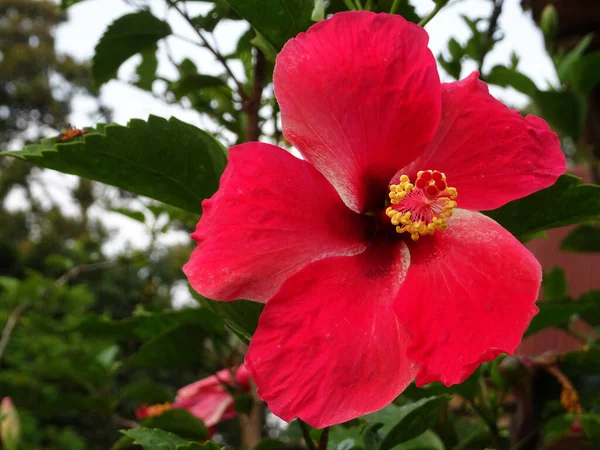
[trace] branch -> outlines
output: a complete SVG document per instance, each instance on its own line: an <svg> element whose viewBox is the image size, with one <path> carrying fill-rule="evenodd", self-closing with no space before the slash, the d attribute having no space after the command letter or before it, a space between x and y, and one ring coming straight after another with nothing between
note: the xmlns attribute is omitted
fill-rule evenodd
<svg viewBox="0 0 600 450"><path fill-rule="evenodd" d="M7 321L0 338L0 362L4 352L10 340L11 335L17 324L20 317L25 310L28 306L28 303L24 303L17 306L10 314Z"/></svg>
<svg viewBox="0 0 600 450"><path fill-rule="evenodd" d="M298 419L298 422L300 426L303 436L307 446L308 450L317 450L315 446L309 431L307 424L300 419Z"/></svg>
<svg viewBox="0 0 600 450"><path fill-rule="evenodd" d="M243 101L247 101L248 97L241 82L236 78L229 66L226 59L211 45L201 31L194 23L188 15L188 14L181 10L173 0L167 0L168 5L175 9L194 30L202 42L203 47L210 51L219 62L221 63L228 74L237 86L239 94Z"/></svg>
<svg viewBox="0 0 600 450"><path fill-rule="evenodd" d="M328 443L329 437L329 427L327 427L322 430L322 433L319 440L318 446L318 450L327 450Z"/></svg>
<svg viewBox="0 0 600 450"><path fill-rule="evenodd" d="M256 385L251 381L251 393L253 401L251 409L248 414L240 414L241 439L242 447L247 450L252 450L262 439L262 435L264 415L265 405L259 397L256 391Z"/></svg>
<svg viewBox="0 0 600 450"><path fill-rule="evenodd" d="M253 71L253 83L251 97L245 102L243 104L244 111L247 115L247 122L245 142L258 141L260 136L259 117L259 112L261 104L262 94L265 82L266 74L266 60L264 55L258 48L256 51L256 60Z"/></svg>
<svg viewBox="0 0 600 450"><path fill-rule="evenodd" d="M492 0L494 3L494 8L490 17L489 21L488 28L485 39L483 43L482 53L478 62L478 70L481 75L485 58L491 49L492 48L493 36L497 28L498 20L500 15L502 11L503 4L503 0Z"/></svg>
<svg viewBox="0 0 600 450"><path fill-rule="evenodd" d="M57 279L55 283L57 286L61 286L65 284L83 272L87 272L105 269L111 268L117 265L117 261L105 261L103 262L95 263L78 265L67 272Z"/></svg>

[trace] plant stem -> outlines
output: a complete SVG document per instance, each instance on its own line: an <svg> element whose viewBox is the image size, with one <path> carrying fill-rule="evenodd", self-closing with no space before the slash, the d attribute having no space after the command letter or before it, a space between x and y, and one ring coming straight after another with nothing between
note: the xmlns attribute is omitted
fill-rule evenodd
<svg viewBox="0 0 600 450"><path fill-rule="evenodd" d="M176 10L193 29L196 33L202 42L202 46L209 50L222 65L227 73L232 79L238 88L238 92L243 101L247 101L248 97L241 82L235 77L226 60L208 41L201 31L196 26L187 13L181 10L173 0L167 0L168 5Z"/></svg>
<svg viewBox="0 0 600 450"><path fill-rule="evenodd" d="M263 87L264 88L266 72L266 60L264 55L260 50L256 49L256 59L253 71L253 82L251 95L243 104L243 109L247 116L247 122L245 140L247 142L258 141L260 136L259 117L259 112L261 104Z"/></svg>
<svg viewBox="0 0 600 450"><path fill-rule="evenodd" d="M440 2L436 4L433 10L424 18L418 23L419 26L424 27L430 20L434 18L441 9L445 6L446 2L441 2L440 0Z"/></svg>
<svg viewBox="0 0 600 450"><path fill-rule="evenodd" d="M503 0L492 0L494 4L494 8L490 17L488 27L483 45L482 52L478 62L478 70L481 75L482 71L484 62L487 55L492 48L493 36L497 28L498 20L500 15L502 11L503 4Z"/></svg>
<svg viewBox="0 0 600 450"><path fill-rule="evenodd" d="M357 9L353 2L353 0L344 0L344 3L349 10L355 10Z"/></svg>
<svg viewBox="0 0 600 450"><path fill-rule="evenodd" d="M327 428L324 428L320 437L318 446L318 450L326 450L327 448L329 436L329 427L325 427Z"/></svg>
<svg viewBox="0 0 600 450"><path fill-rule="evenodd" d="M13 309L8 318L5 326L2 332L0 339L0 359L1 361L4 352L10 340L11 335L17 324L20 317L25 310L28 304L24 303L19 305Z"/></svg>
<svg viewBox="0 0 600 450"><path fill-rule="evenodd" d="M307 446L308 450L317 450L312 439L310 435L310 432L306 423L299 419L298 420L299 424L305 441Z"/></svg>
<svg viewBox="0 0 600 450"><path fill-rule="evenodd" d="M402 0L394 0L389 12L390 14L394 14L399 6L401 1L404 1Z"/></svg>

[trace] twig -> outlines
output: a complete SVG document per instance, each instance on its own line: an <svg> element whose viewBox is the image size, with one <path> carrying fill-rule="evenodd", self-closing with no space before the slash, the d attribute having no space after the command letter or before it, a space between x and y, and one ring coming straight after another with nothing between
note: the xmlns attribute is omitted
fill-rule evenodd
<svg viewBox="0 0 600 450"><path fill-rule="evenodd" d="M139 427L140 424L138 422L128 419L122 417L116 414L112 414L110 417L113 422L118 425L130 429Z"/></svg>
<svg viewBox="0 0 600 450"><path fill-rule="evenodd" d="M318 450L326 450L327 448L329 436L329 427L325 427L327 428L324 428L320 437L318 446Z"/></svg>
<svg viewBox="0 0 600 450"><path fill-rule="evenodd" d="M259 117L259 112L261 104L262 92L264 87L266 71L266 60L264 55L258 48L256 51L256 60L253 71L253 82L251 96L243 104L244 111L247 115L247 123L245 140L248 142L258 140L260 136Z"/></svg>
<svg viewBox="0 0 600 450"><path fill-rule="evenodd" d="M262 439L262 434L264 415L265 405L258 396L254 382L251 382L251 393L253 401L251 411L247 414L240 414L241 439L242 447L247 450L252 450Z"/></svg>
<svg viewBox="0 0 600 450"><path fill-rule="evenodd" d="M401 1L404 1L402 0L394 0L389 12L390 14L394 14L396 11Z"/></svg>
<svg viewBox="0 0 600 450"><path fill-rule="evenodd" d="M228 74L232 79L238 88L238 92L243 101L247 101L248 97L241 82L235 77L226 60L208 41L201 31L197 27L188 15L178 7L176 3L172 0L167 0L167 3L179 13L194 30L202 42L202 45L213 54L216 59L220 62Z"/></svg>
<svg viewBox="0 0 600 450"><path fill-rule="evenodd" d="M439 1L435 6L433 10L424 18L418 23L419 26L424 27L428 22L434 18L441 9L445 6L447 2L445 2Z"/></svg>
<svg viewBox="0 0 600 450"><path fill-rule="evenodd" d="M19 305L13 309L8 318L5 326L2 332L0 339L0 362L8 344L10 340L11 335L15 328L17 324L20 317L25 310L28 307L28 303L24 303Z"/></svg>
<svg viewBox="0 0 600 450"><path fill-rule="evenodd" d="M300 426L303 436L307 446L308 450L317 450L311 436L310 437L310 432L306 423L299 419L298 418L298 422Z"/></svg>
<svg viewBox="0 0 600 450"><path fill-rule="evenodd" d="M83 272L87 272L99 270L106 269L113 267L117 265L117 261L106 261L102 262L96 263L78 265L67 272L57 279L55 283L57 286L61 286L65 284Z"/></svg>
<svg viewBox="0 0 600 450"><path fill-rule="evenodd" d="M494 3L494 8L490 17L488 27L481 54L478 63L478 71L482 74L483 63L484 65L485 58L491 49L492 48L493 36L497 28L498 20L501 14L503 5L503 0L492 0Z"/></svg>

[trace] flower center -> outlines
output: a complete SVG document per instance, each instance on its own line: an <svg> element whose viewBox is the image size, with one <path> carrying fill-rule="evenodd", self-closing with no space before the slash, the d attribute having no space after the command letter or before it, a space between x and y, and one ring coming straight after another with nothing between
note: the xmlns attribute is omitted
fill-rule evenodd
<svg viewBox="0 0 600 450"><path fill-rule="evenodd" d="M411 183L408 175L401 175L399 184L390 186L389 196L391 205L386 209L386 214L396 228L397 233L410 233L412 240L417 241L421 236L432 235L436 230L443 231L447 228L447 218L452 215L452 211L457 205L457 190L452 187L448 187L445 174L434 170L418 171L415 183Z"/></svg>

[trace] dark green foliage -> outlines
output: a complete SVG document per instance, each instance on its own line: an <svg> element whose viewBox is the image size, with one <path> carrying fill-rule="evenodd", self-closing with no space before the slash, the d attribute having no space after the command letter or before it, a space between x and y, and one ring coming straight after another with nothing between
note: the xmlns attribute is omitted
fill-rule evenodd
<svg viewBox="0 0 600 450"><path fill-rule="evenodd" d="M93 75L97 84L101 85L115 77L118 69L124 61L141 52L146 61L141 63L145 66L138 73L143 85L148 83L148 78L152 76L155 70L156 64L149 58L156 48L157 42L172 33L170 25L154 16L148 11L142 11L122 16L110 25L96 46L93 62Z"/></svg>
<svg viewBox="0 0 600 450"><path fill-rule="evenodd" d="M227 0L238 15L249 22L266 40L271 45L278 50L282 48L285 42L299 33L299 32L304 31L313 23L311 18L314 7L314 0Z"/></svg>
<svg viewBox="0 0 600 450"><path fill-rule="evenodd" d="M600 252L600 227L596 225L585 224L579 226L571 231L567 237L562 241L561 248L562 250L587 253L596 252Z"/></svg>

